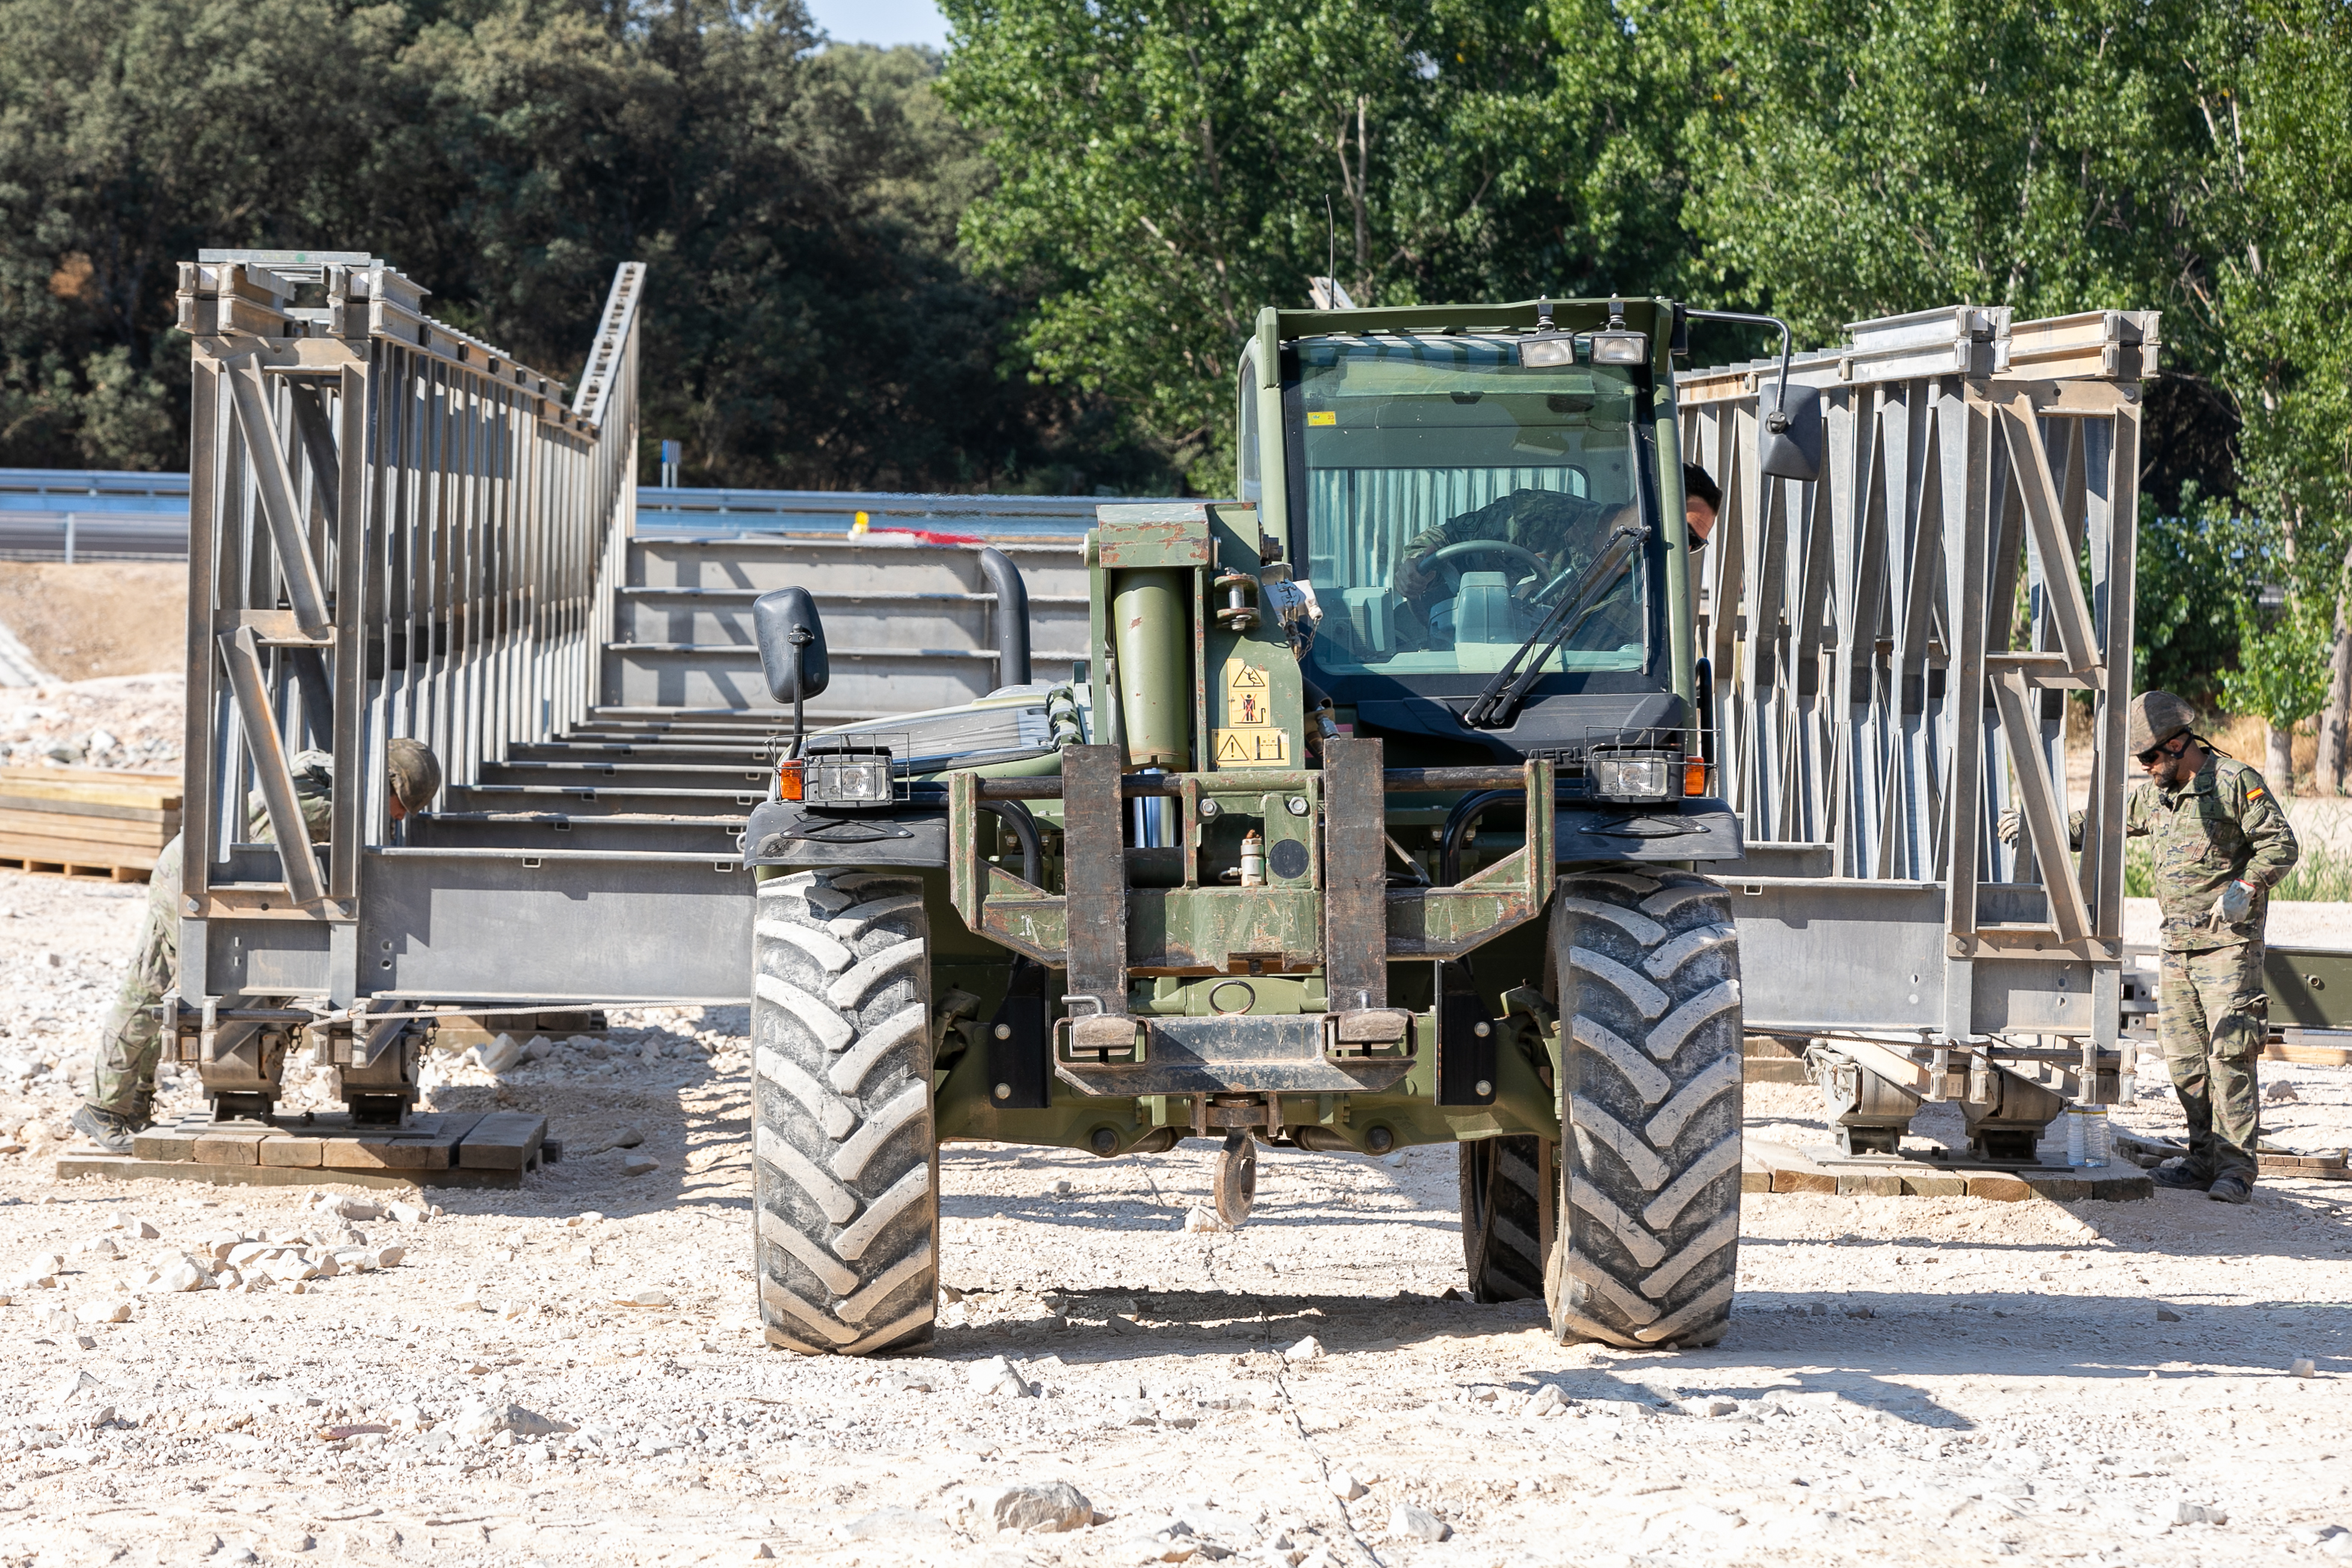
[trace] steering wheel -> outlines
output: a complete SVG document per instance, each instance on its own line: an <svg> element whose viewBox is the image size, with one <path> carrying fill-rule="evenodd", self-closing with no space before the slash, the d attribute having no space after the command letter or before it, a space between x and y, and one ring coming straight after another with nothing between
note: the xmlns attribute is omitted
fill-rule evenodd
<svg viewBox="0 0 2352 1568"><path fill-rule="evenodd" d="M1430 571L1452 559L1481 553L1488 553L1512 558L1524 568L1527 574L1539 580L1546 575L1546 562L1533 552L1506 540L1470 539L1454 542L1431 552L1417 563L1423 571ZM1457 591L1459 572L1455 574Z"/></svg>
<svg viewBox="0 0 2352 1568"><path fill-rule="evenodd" d="M1444 546L1424 557L1421 564L1426 569L1454 557L1484 552L1496 553L1517 558L1531 574L1540 577L1545 571L1545 563L1541 558L1522 547L1502 540L1469 539Z"/></svg>

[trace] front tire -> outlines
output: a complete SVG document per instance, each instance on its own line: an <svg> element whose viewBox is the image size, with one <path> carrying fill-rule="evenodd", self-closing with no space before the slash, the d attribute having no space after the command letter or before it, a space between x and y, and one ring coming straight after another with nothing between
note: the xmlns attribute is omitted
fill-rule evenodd
<svg viewBox="0 0 2352 1568"><path fill-rule="evenodd" d="M1737 1270L1742 1115L1741 1012L1737 935L1727 894L1713 881L1689 873L1623 871L1562 878L1554 900L1549 949L1563 1036L1560 1226L1547 1267L1546 1293L1557 1338L1641 1348L1714 1345L1727 1329Z"/></svg>
<svg viewBox="0 0 2352 1568"><path fill-rule="evenodd" d="M932 1338L938 1273L938 1169L932 1106L929 950L921 885L910 876L874 872L821 871L772 879L759 883L753 983L755 1250L762 1322L769 1343L804 1354L861 1354L924 1343Z"/></svg>

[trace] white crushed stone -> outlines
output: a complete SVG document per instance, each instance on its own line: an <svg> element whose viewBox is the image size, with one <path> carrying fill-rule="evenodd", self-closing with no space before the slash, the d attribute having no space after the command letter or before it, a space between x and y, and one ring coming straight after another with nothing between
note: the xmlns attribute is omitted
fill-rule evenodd
<svg viewBox="0 0 2352 1568"><path fill-rule="evenodd" d="M638 1563L661 1558L981 1562L1008 1551L1075 1565L1171 1561L1307 1564L1661 1561L1917 1563L1928 1551L2087 1561L2352 1560L2343 1500L2298 1462L2248 1466L2246 1453L2330 1454L2352 1411L2326 1303L2344 1298L2344 1191L2326 1183L2263 1183L2243 1210L2177 1195L2122 1205L1751 1196L1732 1333L1699 1356L1554 1345L1537 1305L1444 1299L1463 1286L1453 1150L1416 1148L1381 1161L1264 1149L1256 1216L1235 1231L1181 1233L1213 1189L1214 1144L1140 1158L956 1144L941 1151L943 1315L927 1350L869 1363L801 1358L767 1347L757 1326L744 1138L749 1065L741 1009L633 1010L608 1037L529 1036L503 1075L445 1053L428 1064L430 1107L544 1113L568 1155L518 1189L269 1189L52 1180L85 1059L145 892L0 874L0 1533L23 1560L265 1561ZM2352 1071L2263 1062L2297 1097L2265 1104L2271 1134L2301 1147L2352 1143ZM1088 1521L1050 1534L995 1526L993 1489L1060 1486L1088 1500ZM1747 1093L1751 1134L1826 1142L1812 1091L1758 1083ZM2125 1120L2177 1131L2178 1111L2152 1069ZM176 1260L212 1273L216 1288L164 1292L141 1281ZM326 1083L297 1057L291 1109L324 1108ZM193 1078L173 1073L164 1113L195 1110ZM1341 1469L1366 1492L1343 1502L1328 1481ZM660 1161L662 1175L625 1177L630 1155Z"/></svg>

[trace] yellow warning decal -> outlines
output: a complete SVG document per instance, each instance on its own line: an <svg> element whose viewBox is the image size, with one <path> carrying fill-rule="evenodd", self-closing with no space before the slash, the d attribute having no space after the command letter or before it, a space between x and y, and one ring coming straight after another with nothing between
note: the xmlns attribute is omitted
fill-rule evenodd
<svg viewBox="0 0 2352 1568"><path fill-rule="evenodd" d="M1280 728L1221 728L1213 729L1213 758L1218 767L1285 767L1288 765L1287 732Z"/></svg>
<svg viewBox="0 0 2352 1568"><path fill-rule="evenodd" d="M1310 426L1336 426L1336 411L1310 411L1307 415L1307 423Z"/></svg>
<svg viewBox="0 0 2352 1568"><path fill-rule="evenodd" d="M1268 708L1268 683L1266 670L1245 664L1236 656L1228 660L1224 669L1226 702L1224 717L1229 726L1265 726L1274 723Z"/></svg>
<svg viewBox="0 0 2352 1568"><path fill-rule="evenodd" d="M1227 660L1223 672L1223 727L1213 728L1213 762L1219 767L1289 767L1288 732L1277 723L1269 705L1270 684L1266 668L1249 664L1238 653Z"/></svg>

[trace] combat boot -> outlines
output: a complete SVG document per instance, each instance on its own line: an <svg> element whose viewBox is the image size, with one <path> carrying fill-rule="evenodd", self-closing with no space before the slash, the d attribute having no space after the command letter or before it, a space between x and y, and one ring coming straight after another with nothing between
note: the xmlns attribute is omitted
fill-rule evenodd
<svg viewBox="0 0 2352 1568"><path fill-rule="evenodd" d="M2185 1190L2206 1191L2212 1186L2214 1178L2210 1175L2200 1176L2183 1160L2174 1159L2157 1166L2151 1173L2151 1179L2158 1187Z"/></svg>
<svg viewBox="0 0 2352 1568"><path fill-rule="evenodd" d="M70 1125L89 1138L101 1149L113 1155L130 1155L132 1151L133 1140L141 1126L133 1119L100 1107L85 1103L78 1108L70 1118Z"/></svg>
<svg viewBox="0 0 2352 1568"><path fill-rule="evenodd" d="M2244 1177L2235 1175L2223 1175L2214 1180L2207 1190L2207 1196L2212 1200L2240 1205L2247 1204L2251 1198L2251 1185Z"/></svg>

